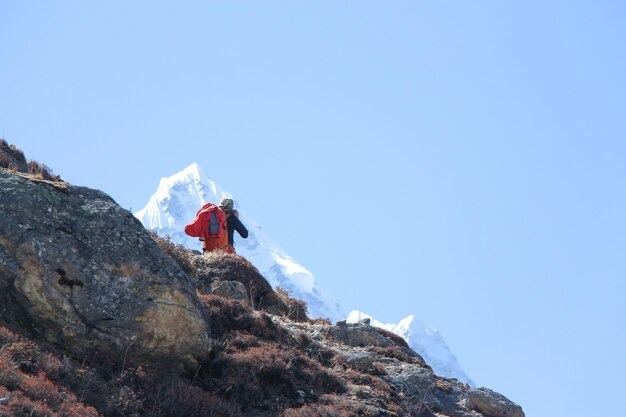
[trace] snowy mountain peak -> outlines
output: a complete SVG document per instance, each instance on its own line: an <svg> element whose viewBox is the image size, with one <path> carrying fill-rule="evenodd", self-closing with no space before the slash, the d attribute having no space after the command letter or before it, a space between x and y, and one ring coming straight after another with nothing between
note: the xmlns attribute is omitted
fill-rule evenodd
<svg viewBox="0 0 626 417"><path fill-rule="evenodd" d="M196 176L197 178L201 178L202 176L202 172L200 166L196 162L192 162L187 168L183 169L180 173L185 175L190 174Z"/></svg>
<svg viewBox="0 0 626 417"><path fill-rule="evenodd" d="M161 189L166 190L176 183L199 183L203 176L200 168L198 164L194 163L186 168L180 172L170 177L166 177L162 178L159 187Z"/></svg>

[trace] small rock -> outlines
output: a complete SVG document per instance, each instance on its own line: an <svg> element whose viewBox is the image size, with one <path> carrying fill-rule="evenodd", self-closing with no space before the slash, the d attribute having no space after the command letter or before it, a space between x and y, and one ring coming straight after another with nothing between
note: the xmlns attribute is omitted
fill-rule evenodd
<svg viewBox="0 0 626 417"><path fill-rule="evenodd" d="M213 294L228 298L236 299L248 305L250 304L248 292L244 284L240 282L236 281L219 281L212 284L211 291Z"/></svg>
<svg viewBox="0 0 626 417"><path fill-rule="evenodd" d="M355 353L345 358L345 363L351 368L358 371L368 371L374 369L374 360L372 356L366 353Z"/></svg>
<svg viewBox="0 0 626 417"><path fill-rule="evenodd" d="M330 328L329 333L331 337L351 346L361 347L366 346L391 346L396 343L383 335L378 329L363 323L347 324L345 322L337 322L337 325Z"/></svg>
<svg viewBox="0 0 626 417"><path fill-rule="evenodd" d="M306 394L305 392L301 390L297 390L296 393L298 394L298 398L297 400L299 404L305 404L306 400Z"/></svg>
<svg viewBox="0 0 626 417"><path fill-rule="evenodd" d="M476 389L472 389L467 392L467 396L468 408L478 411L491 417L525 417L521 407L500 394L486 388L478 388Z"/></svg>

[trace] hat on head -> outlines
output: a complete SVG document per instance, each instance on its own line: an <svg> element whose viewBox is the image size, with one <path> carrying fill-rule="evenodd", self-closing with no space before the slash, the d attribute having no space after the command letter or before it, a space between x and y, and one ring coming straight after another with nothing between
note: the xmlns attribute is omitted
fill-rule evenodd
<svg viewBox="0 0 626 417"><path fill-rule="evenodd" d="M226 198L222 198L221 202L219 203L219 207L223 210L227 212L232 212L234 208L234 202L232 198L230 198L224 197Z"/></svg>

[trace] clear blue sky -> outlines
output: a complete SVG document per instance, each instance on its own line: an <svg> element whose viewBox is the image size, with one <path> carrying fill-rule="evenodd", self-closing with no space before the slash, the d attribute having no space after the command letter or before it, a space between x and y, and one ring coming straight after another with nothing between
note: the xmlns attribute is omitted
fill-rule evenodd
<svg viewBox="0 0 626 417"><path fill-rule="evenodd" d="M467 373L479 384L497 390L523 406L528 417L624 415L626 346L626 4L623 0L573 1L301 1L297 2L127 1L0 1L0 128L7 140L72 183L102 189L128 209L141 209L160 181L195 161L239 202L289 254L316 274L319 284L333 293L346 310L360 309L385 322L395 322L410 313L441 332Z"/></svg>

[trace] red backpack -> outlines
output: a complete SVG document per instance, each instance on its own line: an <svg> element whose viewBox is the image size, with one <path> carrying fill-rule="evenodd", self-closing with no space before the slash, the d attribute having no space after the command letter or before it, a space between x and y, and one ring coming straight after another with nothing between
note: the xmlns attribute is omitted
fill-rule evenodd
<svg viewBox="0 0 626 417"><path fill-rule="evenodd" d="M228 245L228 241L226 215L219 207L212 203L206 203L197 213L193 221L185 226L184 230L187 235L193 237L197 237L201 240L205 241L205 247L216 248Z"/></svg>

